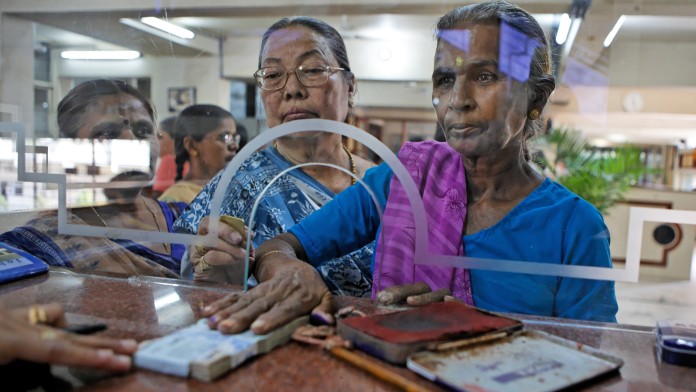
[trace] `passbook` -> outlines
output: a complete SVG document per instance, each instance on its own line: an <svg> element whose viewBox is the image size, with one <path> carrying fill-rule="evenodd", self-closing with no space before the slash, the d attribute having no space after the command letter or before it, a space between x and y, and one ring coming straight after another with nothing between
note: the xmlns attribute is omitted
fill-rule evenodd
<svg viewBox="0 0 696 392"><path fill-rule="evenodd" d="M3 242L0 242L0 283L6 282L39 274L44 273L48 271L48 265L36 257L28 253L13 247Z"/></svg>
<svg viewBox="0 0 696 392"><path fill-rule="evenodd" d="M287 342L296 328L308 323L308 316L299 318L264 335L257 335L249 330L238 334L226 335L209 328L205 319L200 320L195 324L165 336L142 343L134 358L134 363L138 367L181 377L191 377L208 382L217 378L242 364L248 359L260 354L266 353Z"/></svg>

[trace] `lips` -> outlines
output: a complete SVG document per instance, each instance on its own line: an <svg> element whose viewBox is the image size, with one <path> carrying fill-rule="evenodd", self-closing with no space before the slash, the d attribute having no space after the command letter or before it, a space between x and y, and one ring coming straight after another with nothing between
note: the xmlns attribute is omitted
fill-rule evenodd
<svg viewBox="0 0 696 392"><path fill-rule="evenodd" d="M283 117L283 121L286 122L302 119L318 118L317 114L311 111L304 109L294 108L287 112Z"/></svg>
<svg viewBox="0 0 696 392"><path fill-rule="evenodd" d="M476 132L482 128L479 125L470 123L456 123L447 125L447 130L449 134L459 135L462 136L466 136Z"/></svg>

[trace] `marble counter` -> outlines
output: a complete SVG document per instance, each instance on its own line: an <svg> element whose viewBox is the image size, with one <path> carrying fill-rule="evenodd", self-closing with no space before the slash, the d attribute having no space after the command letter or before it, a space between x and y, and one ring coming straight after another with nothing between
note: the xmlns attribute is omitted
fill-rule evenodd
<svg viewBox="0 0 696 392"><path fill-rule="evenodd" d="M101 334L106 336L134 338L138 341L164 335L192 323L199 318L201 306L221 297L234 288L215 285L192 284L176 280L142 277L128 279L52 271L48 274L0 286L0 302L10 308L37 303L57 302L64 306L68 323L106 323L110 327ZM83 388L87 390L180 391L236 390L245 391L277 391L281 390L390 391L396 389L314 347L309 347L292 342L267 355L255 359L211 384L140 370L114 377L95 377ZM540 330L598 348L621 358L626 362L618 373L583 386L589 390L631 391L676 390L696 390L696 370L658 362L654 353L655 335L651 328L523 316L516 316L524 320L527 328ZM339 306L355 304L371 314L391 311L376 307L368 300L351 298L339 298ZM391 367L396 371L424 387L436 390L440 388L404 368Z"/></svg>

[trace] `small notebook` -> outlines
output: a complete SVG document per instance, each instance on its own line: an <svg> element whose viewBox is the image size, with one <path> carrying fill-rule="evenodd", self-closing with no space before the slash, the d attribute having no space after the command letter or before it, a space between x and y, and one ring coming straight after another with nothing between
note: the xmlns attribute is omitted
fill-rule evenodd
<svg viewBox="0 0 696 392"><path fill-rule="evenodd" d="M144 342L135 355L135 366L181 377L191 377L204 381L209 382L237 367L253 356L266 353L287 342L296 328L308 323L308 317L304 316L293 321L265 335L257 335L249 330L239 334L226 335L209 328L205 319L200 320L195 324L163 337Z"/></svg>
<svg viewBox="0 0 696 392"><path fill-rule="evenodd" d="M0 242L0 283L4 283L10 281L40 274L48 271L48 265L36 257L28 253L13 247L3 242Z"/></svg>
<svg viewBox="0 0 696 392"><path fill-rule="evenodd" d="M355 317L339 320L338 331L341 336L350 341L361 350L395 364L404 364L409 354L445 343L461 339L479 337L489 334L504 334L523 328L520 321L490 313L455 301L434 303L404 311L367 317Z"/></svg>
<svg viewBox="0 0 696 392"><path fill-rule="evenodd" d="M619 369L623 363L621 359L605 353L591 347L538 331L520 331L503 338L461 348L439 352L424 351L413 354L408 358L407 367L418 374L432 381L456 391L515 392L519 391L540 392L561 390L577 384L582 383Z"/></svg>

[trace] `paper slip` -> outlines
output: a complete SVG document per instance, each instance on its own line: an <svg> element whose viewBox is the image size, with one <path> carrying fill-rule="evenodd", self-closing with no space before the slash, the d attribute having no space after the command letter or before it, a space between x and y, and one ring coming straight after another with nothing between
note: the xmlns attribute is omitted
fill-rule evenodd
<svg viewBox="0 0 696 392"><path fill-rule="evenodd" d="M308 323L308 316L303 316L265 335L256 335L249 330L239 334L226 335L209 328L205 319L200 320L195 324L165 336L142 343L134 358L135 366L163 373L184 377L191 376L202 381L211 381L240 365L248 359L256 355L266 353L278 346L287 342L296 328Z"/></svg>

